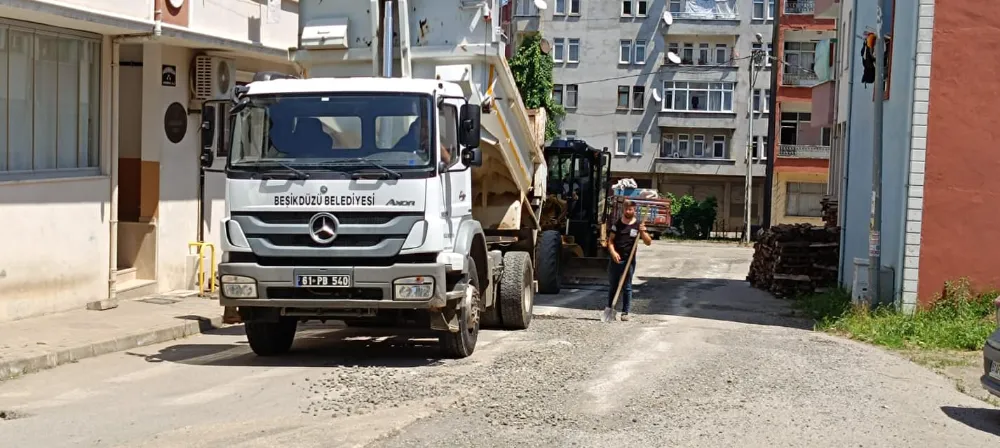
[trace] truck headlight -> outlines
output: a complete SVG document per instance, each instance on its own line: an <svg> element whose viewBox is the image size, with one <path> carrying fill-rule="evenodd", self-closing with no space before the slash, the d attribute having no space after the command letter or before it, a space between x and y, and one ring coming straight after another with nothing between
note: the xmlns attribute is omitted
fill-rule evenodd
<svg viewBox="0 0 1000 448"><path fill-rule="evenodd" d="M258 298L256 280L249 277L230 275L223 275L220 280L222 293L225 297L232 298Z"/></svg>
<svg viewBox="0 0 1000 448"><path fill-rule="evenodd" d="M432 298L434 291L434 277L417 276L397 279L393 282L394 288L394 298L400 300L426 300Z"/></svg>

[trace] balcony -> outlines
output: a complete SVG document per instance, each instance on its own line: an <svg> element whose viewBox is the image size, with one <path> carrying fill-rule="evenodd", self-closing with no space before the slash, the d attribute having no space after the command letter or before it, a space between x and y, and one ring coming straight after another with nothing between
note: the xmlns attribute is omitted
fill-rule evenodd
<svg viewBox="0 0 1000 448"><path fill-rule="evenodd" d="M735 34L739 23L739 13L736 0L729 0L725 2L717 2L712 6L701 7L695 2L685 2L680 5L681 11L670 11L674 19L674 23L669 26L661 27L661 32L673 35L684 34L700 35L711 34Z"/></svg>
<svg viewBox="0 0 1000 448"><path fill-rule="evenodd" d="M815 8L815 0L786 0L784 6L784 13L787 15L810 15L814 14Z"/></svg>
<svg viewBox="0 0 1000 448"><path fill-rule="evenodd" d="M828 160L830 157L830 146L814 145L790 145L780 144L778 150L778 156L782 158L816 159L824 159Z"/></svg>
<svg viewBox="0 0 1000 448"><path fill-rule="evenodd" d="M815 0L814 17L818 19L835 19L839 18L841 5L840 0Z"/></svg>
<svg viewBox="0 0 1000 448"><path fill-rule="evenodd" d="M812 87L816 85L820 82L816 73L810 73L803 72L799 73L782 73L782 85L796 87Z"/></svg>

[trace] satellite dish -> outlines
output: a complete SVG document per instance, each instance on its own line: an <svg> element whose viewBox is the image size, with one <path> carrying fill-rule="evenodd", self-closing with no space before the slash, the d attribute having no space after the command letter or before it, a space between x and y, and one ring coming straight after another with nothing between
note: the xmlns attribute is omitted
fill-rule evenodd
<svg viewBox="0 0 1000 448"><path fill-rule="evenodd" d="M662 21L667 25L672 25L673 21L673 17L671 13L668 11L664 11L661 17Z"/></svg>
<svg viewBox="0 0 1000 448"><path fill-rule="evenodd" d="M761 33L755 33L755 38L757 43L763 43L763 37Z"/></svg>
<svg viewBox="0 0 1000 448"><path fill-rule="evenodd" d="M539 43L539 47L540 51L544 54L549 54L549 53L551 49L551 45L548 40L544 39L541 39Z"/></svg>
<svg viewBox="0 0 1000 448"><path fill-rule="evenodd" d="M675 53L671 51L667 53L667 59L674 64L680 64L681 62L681 58Z"/></svg>
<svg viewBox="0 0 1000 448"><path fill-rule="evenodd" d="M540 10L546 10L547 8L547 3L543 0L534 0L533 2L536 7Z"/></svg>
<svg viewBox="0 0 1000 448"><path fill-rule="evenodd" d="M656 89L652 89L651 91L651 95L654 101L659 102L662 100L660 95Z"/></svg>

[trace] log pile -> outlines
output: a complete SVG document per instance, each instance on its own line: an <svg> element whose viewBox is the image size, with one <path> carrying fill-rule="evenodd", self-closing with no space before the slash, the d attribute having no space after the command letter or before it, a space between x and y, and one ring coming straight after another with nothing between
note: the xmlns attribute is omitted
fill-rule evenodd
<svg viewBox="0 0 1000 448"><path fill-rule="evenodd" d="M838 200L830 197L825 197L821 200L822 212L822 218L827 228L837 227L838 223Z"/></svg>
<svg viewBox="0 0 1000 448"><path fill-rule="evenodd" d="M777 297L795 298L803 294L813 293L818 289L829 287L836 283L839 260L839 227L820 227L807 224L775 225L764 232L763 236L756 242L754 255L747 278L751 286L770 292Z"/></svg>

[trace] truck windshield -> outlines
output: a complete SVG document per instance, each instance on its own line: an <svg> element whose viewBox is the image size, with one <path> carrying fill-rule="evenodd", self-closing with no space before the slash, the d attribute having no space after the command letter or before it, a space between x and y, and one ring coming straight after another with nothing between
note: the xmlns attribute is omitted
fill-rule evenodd
<svg viewBox="0 0 1000 448"><path fill-rule="evenodd" d="M236 113L229 164L234 168L267 165L304 168L335 165L339 168L371 168L371 162L396 168L427 167L432 159L432 125L433 101L430 95L372 94L357 95L334 94L336 95L251 97L249 106Z"/></svg>

